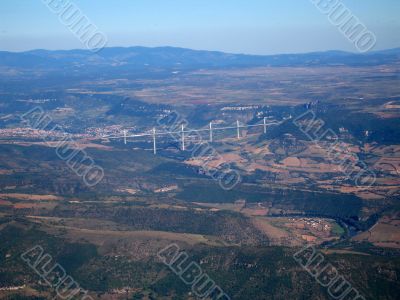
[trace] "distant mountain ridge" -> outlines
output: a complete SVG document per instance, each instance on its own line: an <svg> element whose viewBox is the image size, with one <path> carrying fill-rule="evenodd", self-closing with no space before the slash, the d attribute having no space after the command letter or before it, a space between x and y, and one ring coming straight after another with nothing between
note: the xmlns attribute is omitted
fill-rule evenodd
<svg viewBox="0 0 400 300"><path fill-rule="evenodd" d="M400 48L372 52L365 54L361 54L339 51L318 52L299 54L259 55L233 54L215 51L192 50L183 48L165 47L150 48L146 47L110 47L93 54L90 50L35 50L24 52L12 52L0 51L0 67L19 68L28 69L32 68L39 69L53 69L75 67L73 68L104 67L137 69L156 68L171 68L175 69L198 68L252 67L259 66L307 66L340 65L359 66L378 65L395 63L400 61Z"/></svg>

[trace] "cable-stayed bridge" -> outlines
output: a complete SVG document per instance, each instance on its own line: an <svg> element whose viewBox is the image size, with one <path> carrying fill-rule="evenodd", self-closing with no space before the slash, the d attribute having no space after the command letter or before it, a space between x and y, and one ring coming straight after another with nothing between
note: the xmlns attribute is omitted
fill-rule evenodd
<svg viewBox="0 0 400 300"><path fill-rule="evenodd" d="M264 135L267 131L268 126L277 125L282 124L279 122L267 123L267 118L264 118L262 124L251 124L253 125L241 124L237 119L236 126L232 126L218 127L210 121L208 128L192 129L187 129L183 124L176 126L170 126L176 128L180 128L180 130L164 131L166 130L158 130L155 127L148 131L141 133L135 134L131 134L126 130L122 131L121 135L112 135L102 136L103 139L108 139L123 140L124 144L128 144L128 139L146 137L152 138L153 144L153 153L157 155L157 137L173 136L175 138L179 138L182 152L186 150L186 142L190 135L194 134L199 135L203 133L208 133L208 142L211 143L216 139L214 133L220 131L224 131L235 130L237 139L240 140L241 138L241 130L248 128L262 127Z"/></svg>

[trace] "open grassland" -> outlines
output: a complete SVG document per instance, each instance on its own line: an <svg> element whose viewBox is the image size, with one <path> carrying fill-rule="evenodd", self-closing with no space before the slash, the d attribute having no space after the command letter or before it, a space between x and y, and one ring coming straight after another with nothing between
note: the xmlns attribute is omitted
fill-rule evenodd
<svg viewBox="0 0 400 300"><path fill-rule="evenodd" d="M400 249L400 222L399 213L387 215L378 220L378 222L371 228L367 231L360 234L354 238L355 241L362 242L369 242L377 246L382 247L395 248Z"/></svg>

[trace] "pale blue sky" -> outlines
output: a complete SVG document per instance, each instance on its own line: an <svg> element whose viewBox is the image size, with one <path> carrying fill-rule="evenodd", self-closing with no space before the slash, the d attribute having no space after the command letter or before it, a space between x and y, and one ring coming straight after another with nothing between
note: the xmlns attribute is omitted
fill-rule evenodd
<svg viewBox="0 0 400 300"><path fill-rule="evenodd" d="M262 54L302 52L337 49L355 51L354 47L309 0L126 0L70 0L78 5L81 9L108 37L108 46L175 46L198 49L217 50L230 52ZM50 49L84 48L78 39L64 26L59 22L58 17L51 12L41 0L0 0L0 50L18 51L41 48ZM378 43L375 49L382 49L400 47L400 0L343 0L344 4L376 34Z"/></svg>

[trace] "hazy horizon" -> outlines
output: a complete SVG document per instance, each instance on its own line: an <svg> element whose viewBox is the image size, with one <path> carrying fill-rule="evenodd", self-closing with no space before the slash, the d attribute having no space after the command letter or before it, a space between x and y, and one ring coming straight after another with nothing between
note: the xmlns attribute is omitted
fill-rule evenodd
<svg viewBox="0 0 400 300"><path fill-rule="evenodd" d="M170 48L183 49L195 51L219 52L228 54L243 55L269 56L276 55L290 55L318 53L331 52L342 52L354 54L361 54L357 51L334 49L322 50L299 52L284 52L264 54L256 54L241 52L231 52L218 50L208 49L199 49L183 47L173 46L168 45L158 46L151 46L135 45L130 46L107 46L103 49L112 48L123 48L127 49L132 48L146 48L150 49L165 48ZM35 48L31 49L18 51L12 51L0 49L0 52L21 53L36 51L71 51L80 50L91 51L84 48L57 49ZM400 45L399 47L387 48L376 50L371 51L370 53L400 49Z"/></svg>
<svg viewBox="0 0 400 300"><path fill-rule="evenodd" d="M254 300L299 299L398 300L400 293L400 83L400 0L254 0L250 1L230 0L1 0L0 9L0 299L29 300L66 299L97 300Z"/></svg>
<svg viewBox="0 0 400 300"><path fill-rule="evenodd" d="M107 47L138 45L149 47L167 46L234 53L258 54L262 55L292 53L302 53L333 50L356 52L354 45L350 42L329 22L328 17L319 11L311 1L301 1L285 0L275 3L258 0L248 3L224 0L216 2L209 0L200 2L192 0L174 0L167 3L159 0L133 2L124 0L114 3L103 1L97 1L96 6L81 0L72 1L107 37ZM1 50L17 52L39 49L57 50L62 49L68 50L85 48L81 43L60 21L58 16L48 9L44 1L7 1L0 2L0 46ZM400 23L397 13L400 9L400 2L392 0L377 1L369 0L361 2L353 0L343 2L378 38L374 50L390 49L400 47L399 31Z"/></svg>

